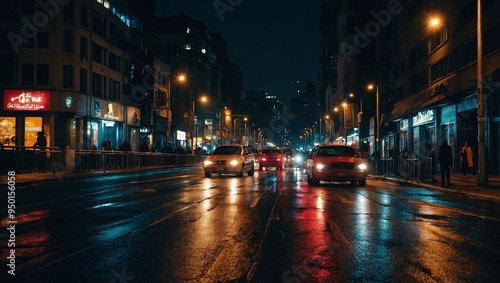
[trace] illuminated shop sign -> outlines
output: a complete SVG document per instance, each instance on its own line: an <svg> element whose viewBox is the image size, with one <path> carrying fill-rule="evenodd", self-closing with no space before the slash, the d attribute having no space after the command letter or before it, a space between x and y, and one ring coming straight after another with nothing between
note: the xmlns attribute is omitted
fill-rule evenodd
<svg viewBox="0 0 500 283"><path fill-rule="evenodd" d="M428 111L424 111L418 112L418 114L417 115L413 117L413 124L414 126L423 124L431 122L435 121L434 120L434 110L426 110Z"/></svg>
<svg viewBox="0 0 500 283"><path fill-rule="evenodd" d="M46 91L30 90L4 90L4 104L3 106L4 110L34 111L50 111L50 92Z"/></svg>
<svg viewBox="0 0 500 283"><path fill-rule="evenodd" d="M72 98L73 97L70 96L66 97L65 104L67 108L71 108L72 104Z"/></svg>

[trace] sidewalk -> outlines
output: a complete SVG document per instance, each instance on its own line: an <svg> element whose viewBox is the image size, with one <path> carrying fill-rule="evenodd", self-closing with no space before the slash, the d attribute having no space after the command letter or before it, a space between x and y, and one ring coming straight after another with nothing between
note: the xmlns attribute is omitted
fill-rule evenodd
<svg viewBox="0 0 500 283"><path fill-rule="evenodd" d="M481 187L476 184L477 178L470 175L464 176L460 173L454 172L451 175L451 184L450 188L440 188L440 173L435 174L435 184L425 183L415 180L409 180L400 178L380 176L371 176L371 178L389 180L403 185L412 186L417 186L445 192L458 193L464 194L472 198L478 198L492 200L500 203L500 175L489 175L488 178L489 187ZM55 173L50 172L40 173L30 173L16 174L16 184L34 184L49 181L57 181L62 182L66 179L82 178L83 177L110 175L118 173L133 172L137 172L137 168L130 168L126 169L113 169L105 171L100 170L96 171L73 173ZM1 175L0 179L1 188L7 185L8 180L6 175ZM168 168L168 166L160 166L156 167L152 167L142 168L146 170Z"/></svg>
<svg viewBox="0 0 500 283"><path fill-rule="evenodd" d="M472 198L477 198L486 199L498 202L500 202L500 175L488 175L488 187L482 187L477 185L477 174L476 177L469 174L465 176L461 173L455 172L451 172L451 184L449 188L442 188L441 185L440 173L436 173L434 176L435 181L433 184L421 182L417 180L409 180L393 177L373 176L373 178L389 180L401 184L411 186L417 186L431 189L441 191L464 194Z"/></svg>

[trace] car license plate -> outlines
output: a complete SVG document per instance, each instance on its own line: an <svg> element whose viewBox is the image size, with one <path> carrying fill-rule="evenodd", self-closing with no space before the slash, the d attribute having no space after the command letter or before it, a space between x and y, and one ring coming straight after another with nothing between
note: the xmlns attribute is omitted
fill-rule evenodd
<svg viewBox="0 0 500 283"><path fill-rule="evenodd" d="M346 173L340 172L342 173L337 173L337 177L345 177L346 175Z"/></svg>
<svg viewBox="0 0 500 283"><path fill-rule="evenodd" d="M220 166L218 166L217 169L217 171L223 171L224 169L224 167Z"/></svg>

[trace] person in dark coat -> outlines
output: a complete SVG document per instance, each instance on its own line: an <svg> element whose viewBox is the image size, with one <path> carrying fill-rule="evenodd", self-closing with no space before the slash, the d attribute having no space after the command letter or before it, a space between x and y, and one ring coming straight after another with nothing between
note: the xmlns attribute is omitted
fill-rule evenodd
<svg viewBox="0 0 500 283"><path fill-rule="evenodd" d="M447 141L448 140L444 139L439 149L438 158L438 162L440 163L441 179L441 187L449 187L450 187L450 172L453 162L453 155L451 146L449 146ZM445 185L445 179L446 177L447 185L445 186Z"/></svg>
<svg viewBox="0 0 500 283"><path fill-rule="evenodd" d="M47 140L43 132L37 132L37 139L34 145L34 149L38 149L39 150L35 152L36 160L36 169L42 171L43 174L45 170L46 156L45 148L47 147Z"/></svg>

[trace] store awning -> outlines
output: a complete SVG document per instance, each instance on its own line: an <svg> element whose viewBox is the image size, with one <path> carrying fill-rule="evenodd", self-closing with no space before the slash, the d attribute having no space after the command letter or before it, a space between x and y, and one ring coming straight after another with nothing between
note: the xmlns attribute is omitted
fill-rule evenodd
<svg viewBox="0 0 500 283"><path fill-rule="evenodd" d="M438 94L435 94L432 89L407 98L395 104L394 108L390 113L385 116L382 123L392 121L396 121L407 118L415 116L419 111L423 111L435 107L444 100L446 96L446 92L442 92Z"/></svg>

